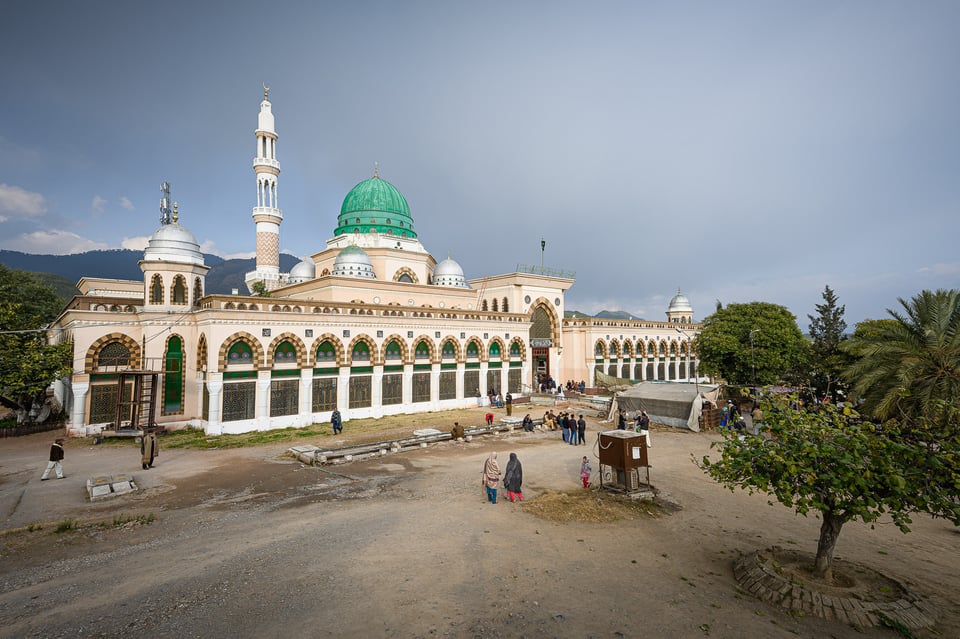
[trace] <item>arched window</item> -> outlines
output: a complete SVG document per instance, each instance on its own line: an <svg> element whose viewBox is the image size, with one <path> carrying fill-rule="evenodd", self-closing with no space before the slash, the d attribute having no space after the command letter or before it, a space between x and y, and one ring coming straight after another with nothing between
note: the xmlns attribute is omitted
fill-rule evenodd
<svg viewBox="0 0 960 639"><path fill-rule="evenodd" d="M194 282L193 297L193 301L195 306L199 306L199 301L203 296L203 288L201 280L199 277L196 277Z"/></svg>
<svg viewBox="0 0 960 639"><path fill-rule="evenodd" d="M164 304L164 294L162 278L159 274L154 274L151 280L150 295L150 304Z"/></svg>
<svg viewBox="0 0 960 639"><path fill-rule="evenodd" d="M451 359L455 357L455 351L454 342L448 340L443 343L441 351L441 355L442 359Z"/></svg>
<svg viewBox="0 0 960 639"><path fill-rule="evenodd" d="M494 312L498 312L498 301L495 297L492 301L492 311Z"/></svg>
<svg viewBox="0 0 960 639"><path fill-rule="evenodd" d="M488 311L488 304L487 300L482 300L481 310L484 311Z"/></svg>
<svg viewBox="0 0 960 639"><path fill-rule="evenodd" d="M402 359L402 350L399 344L395 341L391 341L385 348L385 360L390 361L398 361Z"/></svg>
<svg viewBox="0 0 960 639"><path fill-rule="evenodd" d="M370 351L368 345L364 342L359 342L354 345L352 356L353 361L370 362Z"/></svg>
<svg viewBox="0 0 960 639"><path fill-rule="evenodd" d="M398 282L407 283L413 283L413 280L408 273L402 273L397 280Z"/></svg>
<svg viewBox="0 0 960 639"><path fill-rule="evenodd" d="M128 368L130 365L131 355L129 349L123 344L119 342L111 342L103 347L100 351L97 358L97 368Z"/></svg>
<svg viewBox="0 0 960 639"><path fill-rule="evenodd" d="M318 346L316 354L316 361L318 365L323 364L332 364L336 362L336 348L328 341L324 341Z"/></svg>
<svg viewBox="0 0 960 639"><path fill-rule="evenodd" d="M428 343L424 341L420 341L422 342L418 342L415 348L415 359L429 359L430 355L430 351Z"/></svg>
<svg viewBox="0 0 960 639"><path fill-rule="evenodd" d="M181 305L186 304L187 288L185 280L182 275L177 275L174 279L171 295L171 303Z"/></svg>
<svg viewBox="0 0 960 639"><path fill-rule="evenodd" d="M229 349L227 353L227 364L249 364L253 362L253 349L248 343L242 340L237 340Z"/></svg>
<svg viewBox="0 0 960 639"><path fill-rule="evenodd" d="M475 359L479 358L479 350L476 342L471 342L467 345L466 352L467 359Z"/></svg>
<svg viewBox="0 0 960 639"><path fill-rule="evenodd" d="M296 349L290 341L282 341L276 348L274 352L274 364L295 363L297 360L297 354Z"/></svg>
<svg viewBox="0 0 960 639"><path fill-rule="evenodd" d="M602 345L598 342L595 347L595 357L598 358L602 358L604 355L604 351Z"/></svg>
<svg viewBox="0 0 960 639"><path fill-rule="evenodd" d="M495 342L490 345L489 350L489 355L491 359L500 359L502 354L500 344L497 342Z"/></svg>
<svg viewBox="0 0 960 639"><path fill-rule="evenodd" d="M510 351L509 349L511 359L514 358L519 357L521 353L520 350L520 346L517 342L513 342L510 346Z"/></svg>
<svg viewBox="0 0 960 639"><path fill-rule="evenodd" d="M507 297L503 297L502 303L501 307L503 312L508 312L509 310Z"/></svg>

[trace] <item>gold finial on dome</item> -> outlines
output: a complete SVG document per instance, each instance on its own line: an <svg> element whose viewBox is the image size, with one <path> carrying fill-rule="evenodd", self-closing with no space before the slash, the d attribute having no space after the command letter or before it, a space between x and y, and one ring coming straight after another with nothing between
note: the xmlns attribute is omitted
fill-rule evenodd
<svg viewBox="0 0 960 639"><path fill-rule="evenodd" d="M172 220L174 224L177 224L179 215L178 212L178 203L174 201L173 209L173 213Z"/></svg>
<svg viewBox="0 0 960 639"><path fill-rule="evenodd" d="M269 96L268 96L270 88L270 87L264 83L262 84L264 91L264 101L268 101L269 100Z"/></svg>
<svg viewBox="0 0 960 639"><path fill-rule="evenodd" d="M379 179L378 163L379 162L375 161L374 166L374 172L373 177Z"/></svg>

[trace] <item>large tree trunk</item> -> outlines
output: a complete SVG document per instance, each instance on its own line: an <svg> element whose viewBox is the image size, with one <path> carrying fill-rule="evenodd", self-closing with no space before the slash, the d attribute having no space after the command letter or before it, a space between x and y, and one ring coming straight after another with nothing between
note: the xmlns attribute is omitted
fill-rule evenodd
<svg viewBox="0 0 960 639"><path fill-rule="evenodd" d="M828 581L832 581L832 564L834 549L842 527L846 520L844 517L828 512L822 512L823 519L820 531L820 535L814 569L815 576Z"/></svg>

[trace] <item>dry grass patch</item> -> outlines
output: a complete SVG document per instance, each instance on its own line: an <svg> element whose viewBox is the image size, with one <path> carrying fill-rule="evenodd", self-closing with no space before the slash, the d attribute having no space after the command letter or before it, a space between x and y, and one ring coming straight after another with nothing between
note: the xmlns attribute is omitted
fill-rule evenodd
<svg viewBox="0 0 960 639"><path fill-rule="evenodd" d="M547 492L531 500L522 502L523 509L543 519L560 523L579 522L607 523L622 520L630 520L642 518L656 519L670 513L667 507L656 500L634 500L627 497L596 490L581 490L570 492Z"/></svg>

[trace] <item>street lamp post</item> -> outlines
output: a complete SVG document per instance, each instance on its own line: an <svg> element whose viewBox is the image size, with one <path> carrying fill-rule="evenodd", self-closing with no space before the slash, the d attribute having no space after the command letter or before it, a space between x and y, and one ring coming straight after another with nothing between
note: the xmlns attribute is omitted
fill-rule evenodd
<svg viewBox="0 0 960 639"><path fill-rule="evenodd" d="M688 345L691 343L693 338L688 334L680 327L675 327L675 330L679 333L688 338ZM699 396L699 392L698 371L695 370L694 378L696 389L697 395ZM689 347L688 349L688 355L690 352ZM693 360L696 360L695 356Z"/></svg>
<svg viewBox="0 0 960 639"><path fill-rule="evenodd" d="M749 337L751 348L752 377L753 387L754 387L753 391L756 392L756 377L755 364L754 341L753 333L759 332L759 329L754 329L750 330Z"/></svg>

